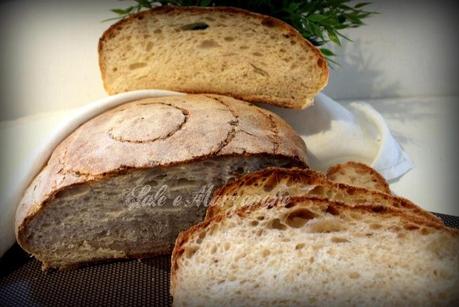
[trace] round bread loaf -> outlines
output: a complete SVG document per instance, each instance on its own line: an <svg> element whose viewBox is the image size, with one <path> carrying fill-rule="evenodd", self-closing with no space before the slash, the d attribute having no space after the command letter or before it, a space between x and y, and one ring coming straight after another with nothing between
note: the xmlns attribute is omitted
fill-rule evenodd
<svg viewBox="0 0 459 307"><path fill-rule="evenodd" d="M236 176L270 166L295 166L306 167L306 148L304 143L288 124L274 114L251 104L228 97L213 95L186 95L145 99L128 103L108 111L86 122L63 141L54 151L47 164L35 178L26 192L17 210L16 221L17 240L22 247L43 262L44 267L67 267L84 262L114 258L138 257L170 252L177 233L203 218L209 197L194 202L194 196L205 190L208 195L218 186ZM178 197L184 205L176 204ZM162 201L157 200L158 192Z"/></svg>

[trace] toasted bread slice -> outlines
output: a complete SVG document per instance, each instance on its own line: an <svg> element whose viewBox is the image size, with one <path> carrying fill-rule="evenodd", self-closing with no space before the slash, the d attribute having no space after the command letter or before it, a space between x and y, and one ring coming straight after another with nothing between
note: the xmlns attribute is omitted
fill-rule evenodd
<svg viewBox="0 0 459 307"><path fill-rule="evenodd" d="M172 257L171 288L174 306L397 306L454 306L459 300L459 240L457 232L444 226L421 219L414 218L387 206L349 206L339 203L305 197L294 197L286 202L278 201L268 206L260 204L240 209L228 215L218 215L180 234L176 242Z"/></svg>
<svg viewBox="0 0 459 307"><path fill-rule="evenodd" d="M284 198L294 196L304 196L308 195L331 200L332 201L340 201L349 204L366 204L376 206L385 206L405 211L409 214L422 217L428 220L438 223L442 223L441 219L417 206L409 200L384 193L363 188L330 181L327 177L320 173L315 171L295 168L291 169L279 168L268 168L241 177L225 185L216 191L207 210L206 217L207 218L226 212L233 211L245 206L262 201L269 202L277 198Z"/></svg>
<svg viewBox="0 0 459 307"><path fill-rule="evenodd" d="M350 185L363 187L369 189L391 194L391 191L388 184L382 175L372 168L362 163L350 161L345 163L335 165L331 167L327 170L327 177L332 181L346 184Z"/></svg>
<svg viewBox="0 0 459 307"><path fill-rule="evenodd" d="M210 7L181 7L165 6L135 14L112 25L101 37L99 45L99 62L105 89L110 94L140 89L164 89L192 93L208 93L223 94L252 102L262 102L290 108L304 108L312 103L312 98L327 84L328 78L327 62L319 50L303 38L299 32L289 25L277 19L235 8Z"/></svg>

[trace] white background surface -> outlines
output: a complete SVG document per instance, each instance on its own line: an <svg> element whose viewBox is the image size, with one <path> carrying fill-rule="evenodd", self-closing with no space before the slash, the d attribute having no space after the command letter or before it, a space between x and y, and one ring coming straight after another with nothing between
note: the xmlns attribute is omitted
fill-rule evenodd
<svg viewBox="0 0 459 307"><path fill-rule="evenodd" d="M383 114L394 133L413 160L416 169L391 186L396 192L407 197L433 211L459 215L459 207L454 200L459 196L455 186L459 179L456 173L459 147L456 134L459 127L454 117L459 101L454 72L458 69L456 60L458 35L454 20L457 13L446 1L376 1L371 8L382 13L367 20L368 26L346 33L354 39L354 43L346 44L337 60L342 64L331 72L330 82L325 92L336 99L364 98ZM113 15L108 9L125 6L129 3L110 0L96 1L29 1L22 0L0 4L0 36L2 47L0 62L2 102L0 120L10 120L20 116L63 109L84 104L92 100L105 96L99 74L97 59L97 41L103 31L109 24L100 21ZM369 100L369 98L387 98L383 100ZM295 127L306 124L294 122Z"/></svg>

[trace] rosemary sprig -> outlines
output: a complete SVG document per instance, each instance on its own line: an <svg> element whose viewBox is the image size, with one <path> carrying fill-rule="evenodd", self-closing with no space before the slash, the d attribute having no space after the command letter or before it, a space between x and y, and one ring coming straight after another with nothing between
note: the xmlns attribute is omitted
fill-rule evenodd
<svg viewBox="0 0 459 307"><path fill-rule="evenodd" d="M347 0L251 0L244 1L238 0L229 1L223 0L168 0L164 1L150 0L135 0L133 5L123 9L115 9L111 10L118 16L110 19L120 19L143 10L152 8L161 5L192 6L231 6L245 9L278 18L288 23L294 27L308 40L316 46L318 46L323 54L330 62L335 63L332 59L335 55L331 50L324 46L330 42L340 47L342 40L351 40L341 32L345 29L358 27L364 25L363 20L377 12L367 11L366 7L371 3L367 2L358 2Z"/></svg>

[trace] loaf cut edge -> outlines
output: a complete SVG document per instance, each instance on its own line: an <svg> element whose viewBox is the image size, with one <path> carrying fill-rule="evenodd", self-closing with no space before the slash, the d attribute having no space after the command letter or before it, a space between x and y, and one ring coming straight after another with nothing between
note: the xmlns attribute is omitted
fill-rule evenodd
<svg viewBox="0 0 459 307"><path fill-rule="evenodd" d="M105 89L110 94L141 89L164 89L192 93L209 93L225 95L248 101L272 104L283 107L300 109L310 105L315 95L327 85L329 72L327 62L322 53L291 26L275 18L239 9L227 7L160 7L151 10L140 12L119 21L106 30L99 41L99 64Z"/></svg>

